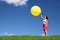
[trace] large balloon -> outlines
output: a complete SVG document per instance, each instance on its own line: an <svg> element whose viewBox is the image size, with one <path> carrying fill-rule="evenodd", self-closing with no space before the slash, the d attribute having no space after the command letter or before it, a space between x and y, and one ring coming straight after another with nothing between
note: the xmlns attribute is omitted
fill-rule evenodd
<svg viewBox="0 0 60 40"><path fill-rule="evenodd" d="M34 16L39 16L41 13L41 8L38 6L33 6L31 9L31 14Z"/></svg>

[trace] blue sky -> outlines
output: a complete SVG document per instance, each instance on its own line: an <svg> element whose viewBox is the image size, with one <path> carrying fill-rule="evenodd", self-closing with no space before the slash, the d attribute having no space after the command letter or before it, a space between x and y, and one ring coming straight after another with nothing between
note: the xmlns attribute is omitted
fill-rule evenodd
<svg viewBox="0 0 60 40"><path fill-rule="evenodd" d="M2 1L0 0L0 35L12 34L21 35L42 35L43 34L42 25L42 20L40 16L36 17L31 15L30 10L32 6L36 5L41 7L42 11L42 15L45 16L47 15L49 18L48 30L48 34L51 35L60 35L60 0L24 0L24 2L20 1L22 3L16 4L18 3L14 2L14 0L13 1L9 1L5 0L7 1ZM17 2L18 2L18 1L17 0ZM9 2L10 2L10 3L9 4Z"/></svg>

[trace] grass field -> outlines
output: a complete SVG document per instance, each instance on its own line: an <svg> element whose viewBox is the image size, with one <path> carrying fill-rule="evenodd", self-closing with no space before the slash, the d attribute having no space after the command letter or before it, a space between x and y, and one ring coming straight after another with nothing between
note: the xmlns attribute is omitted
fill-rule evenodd
<svg viewBox="0 0 60 40"><path fill-rule="evenodd" d="M60 36L0 36L0 40L60 40Z"/></svg>

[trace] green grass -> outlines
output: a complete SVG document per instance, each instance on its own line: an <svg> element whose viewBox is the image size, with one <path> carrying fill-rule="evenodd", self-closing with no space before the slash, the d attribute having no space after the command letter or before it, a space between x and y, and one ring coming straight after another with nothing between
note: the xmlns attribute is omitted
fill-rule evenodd
<svg viewBox="0 0 60 40"><path fill-rule="evenodd" d="M60 36L0 36L0 40L60 40Z"/></svg>

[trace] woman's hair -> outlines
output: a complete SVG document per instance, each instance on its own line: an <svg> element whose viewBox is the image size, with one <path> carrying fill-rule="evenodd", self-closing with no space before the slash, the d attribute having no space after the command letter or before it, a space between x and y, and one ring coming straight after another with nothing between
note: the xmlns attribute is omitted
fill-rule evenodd
<svg viewBox="0 0 60 40"><path fill-rule="evenodd" d="M48 20L48 16L46 16L47 21Z"/></svg>

